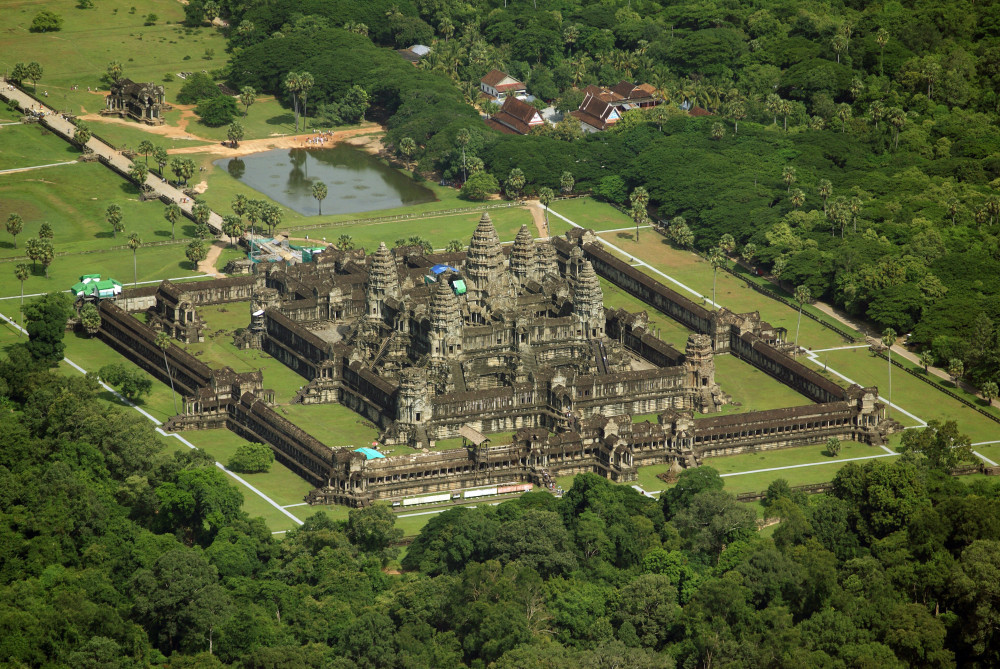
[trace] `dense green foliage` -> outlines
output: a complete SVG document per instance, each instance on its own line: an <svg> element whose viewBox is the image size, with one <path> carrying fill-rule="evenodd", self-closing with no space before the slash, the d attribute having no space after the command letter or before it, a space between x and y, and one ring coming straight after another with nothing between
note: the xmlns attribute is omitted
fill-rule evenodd
<svg viewBox="0 0 1000 669"><path fill-rule="evenodd" d="M23 310L27 324L26 328L29 339L26 349L33 359L46 364L54 364L62 360L65 347L64 340L66 324L72 313L71 300L66 293L50 293L34 299L25 304Z"/></svg>
<svg viewBox="0 0 1000 669"><path fill-rule="evenodd" d="M180 90L177 95L177 101L186 104L196 104L203 100L211 99L222 95L221 91L207 74L197 72L189 76Z"/></svg>
<svg viewBox="0 0 1000 669"><path fill-rule="evenodd" d="M227 96L218 96L212 98L200 100L195 110L204 124L210 127L220 127L232 123L239 113L238 105L234 98Z"/></svg>
<svg viewBox="0 0 1000 669"><path fill-rule="evenodd" d="M724 233L759 250L754 261L793 286L808 285L812 295L902 333L914 333L911 342L932 351L938 365L961 358L967 377L979 385L1000 381L1000 350L995 323L1000 322L1000 147L997 117L1000 106L1000 5L994 0L953 4L847 5L669 4L625 1L449 2L301 3L281 0L253 5L222 3L234 23L231 84L250 84L291 103L281 79L292 68L309 70L317 79L311 98L323 105L338 104L353 84L363 87L371 99L370 118L386 122L390 148L407 136L417 141L418 168L453 180L464 174L462 163L476 162L502 181L513 167L523 170L528 195L543 187L557 188L562 172L573 174L579 191L593 191L617 203L637 186L645 186L661 222L684 216L700 250L713 248ZM585 136L544 128L525 136L500 135L484 126L467 103L476 100L479 78L496 66L525 81L532 92L568 110L586 84L610 85L625 80L650 83L668 103L652 110L629 112L611 131ZM433 48L415 69L388 49L423 40ZM693 118L677 113L680 105L699 105L713 115ZM796 169L795 194L781 175L787 166ZM464 127L471 135L461 151L456 136Z"/></svg>
<svg viewBox="0 0 1000 669"><path fill-rule="evenodd" d="M770 514L783 519L771 539L759 537L753 512L718 487L718 475L708 469L689 471L662 503L591 474L578 476L562 500L540 491L497 506L459 507L435 515L408 549L400 576L383 569L396 555L395 515L384 504L350 511L347 521L334 521L320 511L278 542L262 522L240 512L241 494L200 451L165 452L150 423L136 413L96 401L94 378L54 374L37 365L18 344L0 364L0 381L9 407L0 417L0 664L49 666L418 667L606 667L718 666L991 666L1000 661L994 621L1000 613L993 577L1000 565L1000 486L982 479L969 486L940 472L924 454L847 465L835 479L833 496L805 499L776 484L768 490Z"/></svg>
<svg viewBox="0 0 1000 669"><path fill-rule="evenodd" d="M269 446L259 443L246 443L240 445L227 463L227 468L240 473L252 473L267 472L274 461L274 453Z"/></svg>
<svg viewBox="0 0 1000 669"><path fill-rule="evenodd" d="M116 387L123 396L131 401L136 402L152 391L152 380L145 374L134 367L119 363L112 363L102 367L99 371L100 378L110 385Z"/></svg>

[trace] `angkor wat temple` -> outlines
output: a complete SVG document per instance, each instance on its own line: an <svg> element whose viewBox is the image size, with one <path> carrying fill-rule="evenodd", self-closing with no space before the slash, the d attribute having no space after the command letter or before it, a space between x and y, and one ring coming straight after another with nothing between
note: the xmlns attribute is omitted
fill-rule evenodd
<svg viewBox="0 0 1000 669"><path fill-rule="evenodd" d="M185 412L167 423L176 430L223 426L250 440L271 444L279 460L316 485L308 501L354 504L488 483L539 482L546 478L591 470L620 481L635 480L637 466L660 463L697 466L704 457L825 441L829 437L879 443L898 425L886 419L876 388L843 388L791 358L783 331L760 320L759 315L707 310L611 255L590 230L575 230L547 241L536 241L523 226L512 245L502 246L488 214L483 215L466 252L428 254L418 247L378 248L373 254L329 248L307 264L258 263L250 276L178 285L166 281L153 290L132 291L130 304L148 306L146 326L110 302L101 303L103 340L164 379L162 350L150 348L158 330L184 341L199 341L204 327L196 310L199 305L252 300L247 328L238 334L238 344L261 349L308 379L294 402L345 404L378 427L384 445L407 444L415 453L372 459L352 448L330 448L271 409L273 394L261 388L267 379L209 369L176 346L168 351L175 382L184 377ZM801 407L694 419L694 413L713 414L729 400L715 381L715 355L736 355L799 391L809 403ZM599 276L681 322L692 331L682 353L654 335L645 314L606 308ZM472 435L467 448L429 452L438 440ZM514 433L493 446L489 433ZM656 422L632 422L636 415L655 416Z"/></svg>

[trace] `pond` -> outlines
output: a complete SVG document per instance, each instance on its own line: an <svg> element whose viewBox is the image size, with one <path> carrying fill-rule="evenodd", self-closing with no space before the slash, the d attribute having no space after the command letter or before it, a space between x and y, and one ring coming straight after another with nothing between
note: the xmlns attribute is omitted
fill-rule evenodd
<svg viewBox="0 0 1000 669"><path fill-rule="evenodd" d="M339 145L331 148L317 149L277 149L233 159L219 159L215 164L246 185L263 193L275 201L305 216L318 215L320 205L311 193L314 183L321 182L327 186L328 196L321 202L323 215L355 213L406 206L434 201L434 193L400 172L389 167L362 150L346 145Z"/></svg>

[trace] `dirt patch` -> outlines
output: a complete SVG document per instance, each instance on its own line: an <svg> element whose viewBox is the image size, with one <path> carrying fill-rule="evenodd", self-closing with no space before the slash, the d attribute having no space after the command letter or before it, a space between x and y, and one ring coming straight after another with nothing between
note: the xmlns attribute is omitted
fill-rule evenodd
<svg viewBox="0 0 1000 669"><path fill-rule="evenodd" d="M190 189L199 194L206 192L208 185L207 181L203 180L197 184Z"/></svg>
<svg viewBox="0 0 1000 669"><path fill-rule="evenodd" d="M366 150L373 145L381 146L381 129L372 123L366 126L327 134L313 133L243 141L235 149L223 142L201 146L183 147L168 150L168 154L209 154L215 156L235 158L273 149L312 148L329 147L353 138L362 144L349 143L355 146L360 146ZM373 135L374 132L379 134L369 137L358 137L362 135ZM319 139L325 139L321 144Z"/></svg>
<svg viewBox="0 0 1000 669"><path fill-rule="evenodd" d="M223 250L227 247L227 242L220 240L216 240L209 248L205 259L198 264L198 271L206 274L213 275L220 278L225 277L216 267L216 263Z"/></svg>
<svg viewBox="0 0 1000 669"><path fill-rule="evenodd" d="M549 236L546 227L544 210L539 200L527 200L525 203L532 216L539 238L546 238Z"/></svg>

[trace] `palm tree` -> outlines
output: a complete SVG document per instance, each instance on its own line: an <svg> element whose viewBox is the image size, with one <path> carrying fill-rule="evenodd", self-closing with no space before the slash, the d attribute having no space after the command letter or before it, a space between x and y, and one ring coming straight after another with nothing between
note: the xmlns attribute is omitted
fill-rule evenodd
<svg viewBox="0 0 1000 669"><path fill-rule="evenodd" d="M804 203L806 199L806 196L803 190L798 188L794 191L791 191L789 197L791 204L796 209L800 208Z"/></svg>
<svg viewBox="0 0 1000 669"><path fill-rule="evenodd" d="M782 173L782 179L786 186L786 192L790 192L791 185L795 183L796 179L796 167L788 165L784 167Z"/></svg>
<svg viewBox="0 0 1000 669"><path fill-rule="evenodd" d="M799 311L798 315L795 340L794 341L794 351L798 352L798 347L797 343L801 321L801 317L804 304L811 301L811 292L807 285L801 285L796 287L794 294L794 298L799 305Z"/></svg>
<svg viewBox="0 0 1000 669"><path fill-rule="evenodd" d="M747 265L750 265L757 253L757 246L752 242L744 245L743 249L741 251L740 255L741 257Z"/></svg>
<svg viewBox="0 0 1000 669"><path fill-rule="evenodd" d="M465 247L464 243L461 240L455 239L449 241L445 249L447 253L448 252L453 253L464 251Z"/></svg>
<svg viewBox="0 0 1000 669"><path fill-rule="evenodd" d="M851 106L845 103L842 103L837 108L837 115L842 124L842 133L846 133L847 125L853 114Z"/></svg>
<svg viewBox="0 0 1000 669"><path fill-rule="evenodd" d="M925 373L928 371L928 367L934 363L934 354L930 351L926 350L921 352L919 356L919 360L924 369Z"/></svg>
<svg viewBox="0 0 1000 669"><path fill-rule="evenodd" d="M355 247L352 236L347 234L343 234L338 237L336 245L341 250L348 251L354 249Z"/></svg>
<svg viewBox="0 0 1000 669"><path fill-rule="evenodd" d="M468 180L466 165L466 147L471 139L471 134L467 128L460 128L456 134L456 143L461 147L462 151L463 177L463 182Z"/></svg>
<svg viewBox="0 0 1000 669"><path fill-rule="evenodd" d="M506 183L506 189L508 197L515 199L520 196L520 194L525 184L525 177L523 171L519 168L512 168L509 173Z"/></svg>
<svg viewBox="0 0 1000 669"><path fill-rule="evenodd" d="M303 131L307 129L307 97L309 92L315 83L314 77L308 72L302 72L299 76L299 88L298 92L302 100Z"/></svg>
<svg viewBox="0 0 1000 669"><path fill-rule="evenodd" d="M712 301L714 306L718 307L718 304L716 300L716 286L717 270L725 261L725 255L720 247L714 247L709 251L708 258L713 268L713 294Z"/></svg>
<svg viewBox="0 0 1000 669"><path fill-rule="evenodd" d="M993 381L987 381L982 384L981 393L988 406L992 405L992 401L998 394L999 389L997 383Z"/></svg>
<svg viewBox="0 0 1000 669"><path fill-rule="evenodd" d="M549 205L555 196L554 191L548 187L543 187L539 189L539 200L544 208L545 229L547 237L549 233L548 212Z"/></svg>
<svg viewBox="0 0 1000 669"><path fill-rule="evenodd" d="M249 107L256 101L257 94L255 89L251 86L244 86L240 91L239 102L244 105L245 109L244 117L248 116Z"/></svg>
<svg viewBox="0 0 1000 669"><path fill-rule="evenodd" d="M875 39L880 49L880 76L884 76L883 61L884 63L884 49L889 40L890 36L888 32L885 28L881 28L877 31Z"/></svg>
<svg viewBox="0 0 1000 669"><path fill-rule="evenodd" d="M160 146L155 146L152 152L152 154L154 161L157 165L159 170L160 176L163 177L163 172L165 167L168 163L169 159L166 149Z"/></svg>
<svg viewBox="0 0 1000 669"><path fill-rule="evenodd" d="M181 215L181 209L177 204L173 202L167 206L164 211L164 217L171 225L171 238L175 240L175 224Z"/></svg>
<svg viewBox="0 0 1000 669"><path fill-rule="evenodd" d="M882 342L887 348L888 370L888 396L887 417L891 415L891 399L892 393L891 372L892 368L891 353L891 347L896 343L897 334L893 328L888 327L883 331L882 338Z"/></svg>
<svg viewBox="0 0 1000 669"><path fill-rule="evenodd" d="M239 192L233 199L231 203L231 208L234 213L235 214L242 219L242 217L246 211L248 201L245 195Z"/></svg>
<svg viewBox="0 0 1000 669"><path fill-rule="evenodd" d="M846 37L840 34L833 36L831 41L831 45L837 56L837 63L840 63L840 58L841 52L846 50L848 45L848 41Z"/></svg>
<svg viewBox="0 0 1000 669"><path fill-rule="evenodd" d="M645 224L648 219L648 213L647 208L649 200L649 193L644 187L640 186L634 189L630 197L631 209L631 215L636 224L636 242L639 242L639 230L641 224Z"/></svg>
<svg viewBox="0 0 1000 669"><path fill-rule="evenodd" d="M154 148L155 148L151 141L143 139L139 144L137 148L138 152L144 155L145 159L145 163L148 168L148 160L149 154L153 152Z"/></svg>
<svg viewBox="0 0 1000 669"><path fill-rule="evenodd" d="M717 140L721 140L725 135L725 128L723 124L719 122L714 122L711 128L711 135L712 139Z"/></svg>
<svg viewBox="0 0 1000 669"><path fill-rule="evenodd" d="M407 169L410 169L409 164L409 158L416 152L416 143L411 137L404 137L400 139L398 150L401 155L403 155Z"/></svg>
<svg viewBox="0 0 1000 669"><path fill-rule="evenodd" d="M561 176L560 183L560 189L563 194L567 195L571 193L575 184L574 176L568 171L564 171Z"/></svg>
<svg viewBox="0 0 1000 669"><path fill-rule="evenodd" d="M898 149L898 143L899 135L906 122L906 114L904 110L898 107L894 107L889 110L887 114L888 121L894 126L894 149Z"/></svg>
<svg viewBox="0 0 1000 669"><path fill-rule="evenodd" d="M119 231L123 231L122 218L123 216L121 208L117 203L111 203L106 210L106 220L113 229L113 236L116 237Z"/></svg>
<svg viewBox="0 0 1000 669"><path fill-rule="evenodd" d="M14 240L13 245L16 250L17 247L16 240L16 236L22 232L23 228L23 219L18 213L12 212L8 217L6 224L6 229L9 234L11 234Z"/></svg>
<svg viewBox="0 0 1000 669"><path fill-rule="evenodd" d="M885 117L886 111L884 104L881 100L874 100L869 107L869 116L874 123L875 129L878 130L878 125L881 119Z"/></svg>
<svg viewBox="0 0 1000 669"><path fill-rule="evenodd" d="M298 95L301 88L301 81L300 76L297 72L290 71L286 76L284 82L284 86L291 95L293 103L295 118L295 131L298 132Z"/></svg>
<svg viewBox="0 0 1000 669"><path fill-rule="evenodd" d="M167 350L171 345L171 337L165 332L159 332L156 336L154 343L163 353L165 365L172 392L174 412L177 415L176 393L167 355Z"/></svg>
<svg viewBox="0 0 1000 669"><path fill-rule="evenodd" d="M137 288L137 250L141 245L141 240L137 233L133 232L129 236L127 243L128 247L132 250L133 254L134 274L133 288ZM127 300L126 302L126 310L127 308Z"/></svg>
<svg viewBox="0 0 1000 669"><path fill-rule="evenodd" d="M231 247L235 245L235 240L241 236L243 232L243 223L241 217L234 215L231 215L224 217L222 227L223 233L230 238Z"/></svg>
<svg viewBox="0 0 1000 669"><path fill-rule="evenodd" d="M818 193L823 201L824 211L824 215L827 215L827 203L828 199L832 194L833 185L828 179L821 179L818 183Z"/></svg>
<svg viewBox="0 0 1000 669"><path fill-rule="evenodd" d="M30 275L30 271L27 265L22 263L20 263L15 266L14 271L15 277L20 283L20 304L21 322L23 326L23 286L24 282Z"/></svg>
<svg viewBox="0 0 1000 669"><path fill-rule="evenodd" d="M952 198L948 200L947 204L949 215L951 219L952 226L954 226L956 221L957 214L961 206L961 201L957 198Z"/></svg>
<svg viewBox="0 0 1000 669"><path fill-rule="evenodd" d="M318 202L318 208L319 206L318 214L322 216L322 211L321 206L322 200L326 198L328 194L327 186L321 182L315 182L312 187L312 195Z"/></svg>

